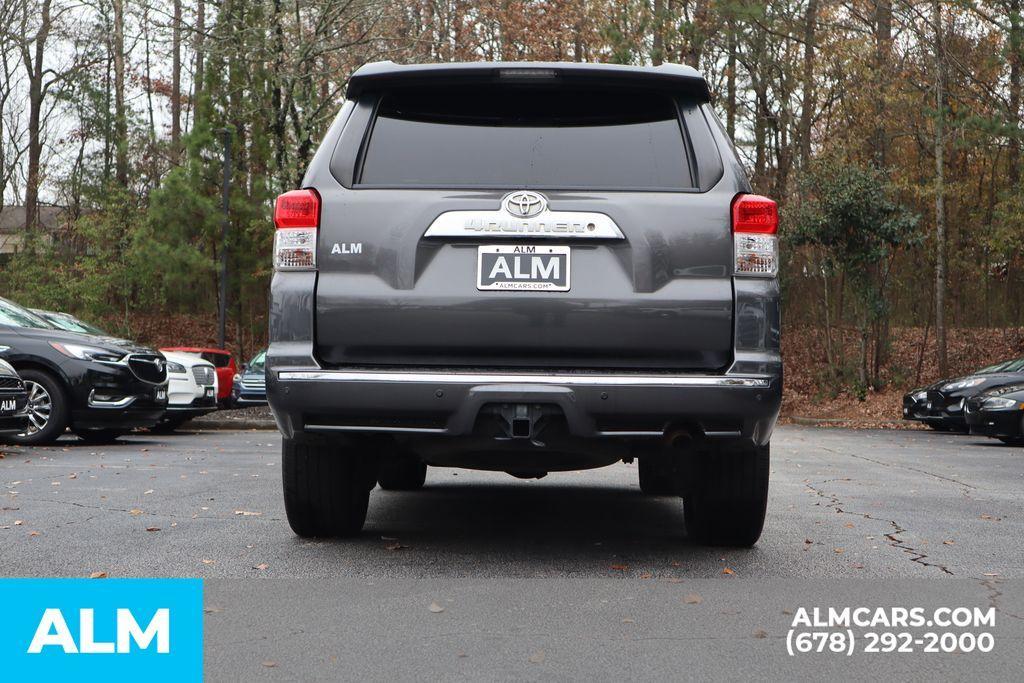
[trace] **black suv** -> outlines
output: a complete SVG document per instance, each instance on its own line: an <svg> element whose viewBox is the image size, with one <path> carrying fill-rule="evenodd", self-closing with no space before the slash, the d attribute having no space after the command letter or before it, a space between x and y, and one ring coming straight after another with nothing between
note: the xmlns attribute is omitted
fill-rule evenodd
<svg viewBox="0 0 1024 683"><path fill-rule="evenodd" d="M0 297L0 349L3 359L15 367L27 389L29 421L26 431L6 438L17 443L35 445L53 442L69 428L83 440L99 442L108 441L136 427L154 426L163 414L167 403L167 384L166 361L161 354L128 341L75 333L57 329L37 314Z"/></svg>
<svg viewBox="0 0 1024 683"><path fill-rule="evenodd" d="M569 63L484 63L399 66L386 61L365 66L351 75L346 102L312 160L301 187L278 198L266 379L268 399L283 435L284 498L289 523L300 536L349 536L363 526L371 488L412 489L423 485L427 465L499 470L521 478L637 460L642 491L683 496L688 533L705 544L751 545L760 537L766 509L770 438L779 412L782 388L776 204L755 194L711 105L706 81L692 68L668 64L651 68Z"/></svg>

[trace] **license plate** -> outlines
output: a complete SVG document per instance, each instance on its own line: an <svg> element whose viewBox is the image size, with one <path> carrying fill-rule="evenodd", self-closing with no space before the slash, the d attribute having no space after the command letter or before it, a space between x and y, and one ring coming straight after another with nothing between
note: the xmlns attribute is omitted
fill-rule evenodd
<svg viewBox="0 0 1024 683"><path fill-rule="evenodd" d="M477 289L485 290L569 291L570 287L570 246L517 245L513 246L488 245L478 247L478 266Z"/></svg>
<svg viewBox="0 0 1024 683"><path fill-rule="evenodd" d="M205 395L208 399L209 398L214 396L214 388L212 387L207 387L205 390Z"/></svg>
<svg viewBox="0 0 1024 683"><path fill-rule="evenodd" d="M0 414L11 414L15 413L16 409L16 401L13 399L7 399L0 401Z"/></svg>

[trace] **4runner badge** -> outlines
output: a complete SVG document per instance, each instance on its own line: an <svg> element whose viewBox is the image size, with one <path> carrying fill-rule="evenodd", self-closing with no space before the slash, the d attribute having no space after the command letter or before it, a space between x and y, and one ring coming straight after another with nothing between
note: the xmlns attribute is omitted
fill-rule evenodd
<svg viewBox="0 0 1024 683"><path fill-rule="evenodd" d="M331 254L362 254L362 243L334 243L331 249Z"/></svg>

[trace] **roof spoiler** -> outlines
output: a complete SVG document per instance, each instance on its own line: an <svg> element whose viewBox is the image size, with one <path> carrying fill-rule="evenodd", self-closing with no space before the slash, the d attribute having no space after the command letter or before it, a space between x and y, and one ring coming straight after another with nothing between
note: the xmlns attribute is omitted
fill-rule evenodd
<svg viewBox="0 0 1024 683"><path fill-rule="evenodd" d="M617 87L638 87L667 90L688 95L702 102L710 101L710 91L704 78L694 69L688 66L673 64L663 64L656 67L642 67L607 64L560 62L479 62L400 65L390 61L368 63L356 70L350 78L346 92L348 99L355 99L365 91L417 86L425 86L457 83L461 85L567 83Z"/></svg>

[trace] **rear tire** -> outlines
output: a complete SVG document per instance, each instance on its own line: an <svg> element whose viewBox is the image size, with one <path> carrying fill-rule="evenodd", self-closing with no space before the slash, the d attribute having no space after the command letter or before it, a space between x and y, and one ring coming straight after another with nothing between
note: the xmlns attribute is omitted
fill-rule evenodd
<svg viewBox="0 0 1024 683"><path fill-rule="evenodd" d="M402 454L394 457L388 457L381 460L377 480L383 490L418 490L422 488L425 482L427 465L412 454Z"/></svg>
<svg viewBox="0 0 1024 683"><path fill-rule="evenodd" d="M32 446L50 444L57 440L65 431L68 425L70 416L70 408L68 396L60 382L47 372L34 369L19 370L20 377L24 380L29 393L30 422L29 431L6 437L13 443Z"/></svg>
<svg viewBox="0 0 1024 683"><path fill-rule="evenodd" d="M325 441L309 442L284 439L282 447L283 491L286 514L290 526L297 535L305 537L342 537L356 535L363 527L367 511L370 491L376 484L376 455L367 443L357 440L342 443Z"/></svg>
<svg viewBox="0 0 1024 683"><path fill-rule="evenodd" d="M758 446L744 444L705 450L701 449L692 454L693 459L688 493L684 498L685 523L689 534L698 543L715 546L751 547L756 543L762 532L767 504L770 452L770 445Z"/></svg>
<svg viewBox="0 0 1024 683"><path fill-rule="evenodd" d="M642 456L637 459L639 484L642 494L656 496L676 495L677 490L674 473L671 467L671 463L666 457L657 455Z"/></svg>

